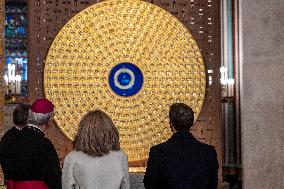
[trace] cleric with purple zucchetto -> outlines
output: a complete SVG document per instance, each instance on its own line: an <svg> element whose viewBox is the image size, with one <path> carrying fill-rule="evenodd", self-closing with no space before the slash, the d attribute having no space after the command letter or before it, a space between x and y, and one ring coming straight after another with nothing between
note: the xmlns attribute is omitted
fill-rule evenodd
<svg viewBox="0 0 284 189"><path fill-rule="evenodd" d="M7 185L7 189L61 189L61 170L58 156L53 145L49 139L45 137L44 132L49 128L54 112L54 106L51 101L44 99L38 99L33 103L29 113L29 117L27 126L22 131L21 135L15 140L9 142L9 147L5 148L5 153L0 154L6 157L1 157L1 162Z"/></svg>

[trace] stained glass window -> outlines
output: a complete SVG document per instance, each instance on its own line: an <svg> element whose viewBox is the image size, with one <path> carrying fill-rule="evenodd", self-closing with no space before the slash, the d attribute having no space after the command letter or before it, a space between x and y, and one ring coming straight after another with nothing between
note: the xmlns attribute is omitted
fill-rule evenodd
<svg viewBox="0 0 284 189"><path fill-rule="evenodd" d="M5 5L5 56L6 60L5 61L5 73L4 75L6 91L6 96L8 99L12 96L27 96L27 62L28 64L27 55L27 4L25 0L6 0Z"/></svg>

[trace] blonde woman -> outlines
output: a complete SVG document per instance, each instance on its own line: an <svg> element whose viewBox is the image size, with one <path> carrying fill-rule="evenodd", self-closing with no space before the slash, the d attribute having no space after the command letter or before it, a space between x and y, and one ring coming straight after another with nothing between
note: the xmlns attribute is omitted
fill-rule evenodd
<svg viewBox="0 0 284 189"><path fill-rule="evenodd" d="M78 189L76 188L85 189L130 189L128 166L128 160L127 156L120 148L118 131L111 119L106 113L100 110L96 110L87 113L82 119L79 124L79 130L73 142L74 150L66 156L64 163L62 177L62 189Z"/></svg>

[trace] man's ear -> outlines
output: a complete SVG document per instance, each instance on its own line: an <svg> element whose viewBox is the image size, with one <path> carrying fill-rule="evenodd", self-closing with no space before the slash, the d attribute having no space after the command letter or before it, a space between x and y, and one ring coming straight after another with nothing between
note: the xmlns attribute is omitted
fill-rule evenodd
<svg viewBox="0 0 284 189"><path fill-rule="evenodd" d="M170 127L172 132L175 133L176 133L176 130L171 122L170 123Z"/></svg>

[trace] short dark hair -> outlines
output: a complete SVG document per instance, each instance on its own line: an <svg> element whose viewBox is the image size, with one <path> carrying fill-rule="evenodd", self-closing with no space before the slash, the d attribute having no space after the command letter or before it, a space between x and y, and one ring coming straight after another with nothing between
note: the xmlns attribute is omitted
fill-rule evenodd
<svg viewBox="0 0 284 189"><path fill-rule="evenodd" d="M183 103L175 103L170 106L169 115L170 121L172 125L175 129L177 131L188 131L192 126L194 122L194 113L191 107Z"/></svg>
<svg viewBox="0 0 284 189"><path fill-rule="evenodd" d="M13 112L13 123L16 125L23 125L27 124L27 121L29 117L29 110L31 107L30 105L26 104L19 104L19 106L18 104Z"/></svg>

